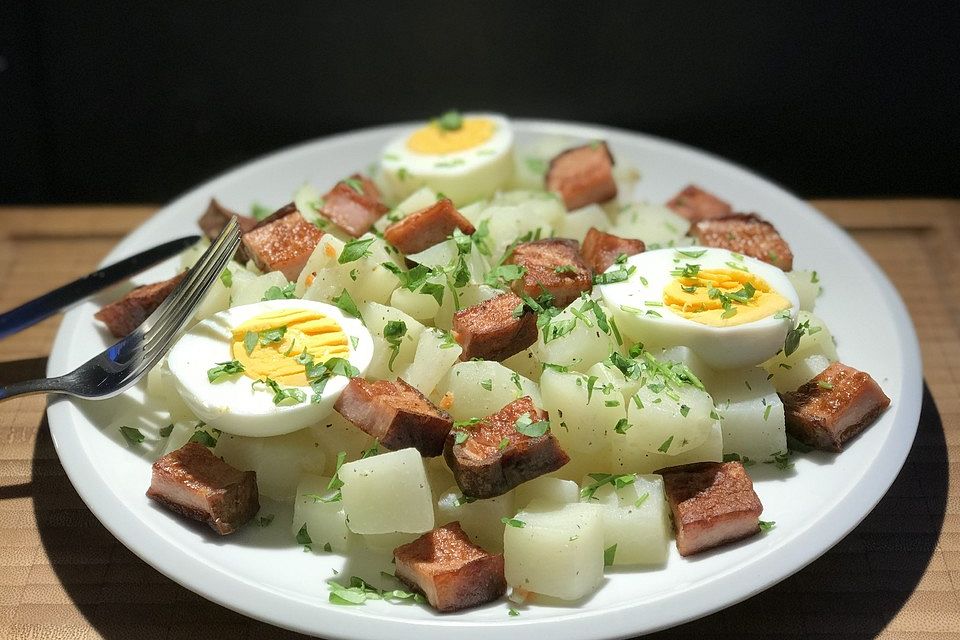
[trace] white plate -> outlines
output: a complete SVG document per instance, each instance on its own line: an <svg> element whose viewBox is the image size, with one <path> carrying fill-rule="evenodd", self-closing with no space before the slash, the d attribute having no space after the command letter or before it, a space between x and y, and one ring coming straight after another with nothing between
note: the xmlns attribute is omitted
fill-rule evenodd
<svg viewBox="0 0 960 640"><path fill-rule="evenodd" d="M138 455L118 441L115 419L125 411L114 403L85 404L59 399L49 407L49 422L56 449L73 484L100 521L129 548L160 571L201 595L245 614L294 630L336 638L444 640L452 630L462 639L488 639L529 633L548 634L555 640L630 636L685 622L732 604L775 584L818 557L850 531L876 504L895 478L912 444L921 405L921 362L916 336L902 301L883 273L849 237L822 215L784 190L732 164L687 147L651 137L599 127L540 121L514 121L519 142L552 133L608 141L619 161L637 166L643 174L634 196L660 203L691 181L723 197L741 211L756 211L772 220L794 249L798 268L817 268L825 288L816 308L836 337L841 361L872 374L892 400L891 409L841 455L809 454L798 461L793 475L762 464L751 467L767 520L777 521L776 529L752 540L691 559L681 559L673 548L666 568L648 571L614 570L596 594L575 606L531 606L512 618L504 601L460 614L436 615L426 607L372 603L354 608L329 604L326 581L336 570L377 581L380 566L369 561L350 561L328 554L306 554L293 541L283 512L269 528L251 526L231 538L216 539L201 527L187 524L151 503L144 495L150 477L149 457ZM281 206L305 180L323 188L353 171L367 167L387 141L405 128L401 124L337 136L286 149L217 177L173 202L122 241L106 259L107 263L193 230L211 195L244 211L254 201ZM109 340L91 319L98 305L92 300L71 310L62 322L49 363L49 375L65 373L104 348ZM172 261L140 277L145 283L173 274Z"/></svg>

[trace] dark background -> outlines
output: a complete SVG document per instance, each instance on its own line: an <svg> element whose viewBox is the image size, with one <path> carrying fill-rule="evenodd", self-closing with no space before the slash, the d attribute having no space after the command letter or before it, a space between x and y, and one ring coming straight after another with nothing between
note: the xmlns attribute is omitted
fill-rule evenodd
<svg viewBox="0 0 960 640"><path fill-rule="evenodd" d="M426 118L450 107L496 110L518 117L545 117L602 123L673 138L735 160L805 196L960 195L960 3L636 2L446 2L382 3L162 1L158 2L69 2L0 0L0 203L162 201L231 166L282 146L335 132L395 121Z"/></svg>

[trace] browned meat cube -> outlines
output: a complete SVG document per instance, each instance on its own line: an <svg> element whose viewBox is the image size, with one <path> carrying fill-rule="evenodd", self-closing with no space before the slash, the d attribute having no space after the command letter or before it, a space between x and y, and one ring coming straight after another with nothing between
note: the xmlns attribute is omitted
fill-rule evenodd
<svg viewBox="0 0 960 640"><path fill-rule="evenodd" d="M152 468L152 481L146 495L181 515L206 523L221 535L231 534L255 516L260 507L255 471L239 471L216 456L204 445L192 442L154 461Z"/></svg>
<svg viewBox="0 0 960 640"><path fill-rule="evenodd" d="M415 448L425 457L439 456L443 451L446 438L454 423L448 413L437 407L418 390L399 378L394 382L385 380L369 381L359 377L351 379L335 404L335 409L344 417L366 433L374 437L388 449L395 450L411 447Z"/></svg>
<svg viewBox="0 0 960 640"><path fill-rule="evenodd" d="M755 214L735 214L726 217L702 220L694 224L689 232L700 245L723 248L767 262L785 271L792 270L793 255L788 244L779 234L773 225Z"/></svg>
<svg viewBox="0 0 960 640"><path fill-rule="evenodd" d="M252 217L241 215L223 206L214 198L210 202L207 209L198 221L198 224L207 238L212 241L219 235L231 218L236 217L240 231L244 233L251 230L257 226L257 221Z"/></svg>
<svg viewBox="0 0 960 640"><path fill-rule="evenodd" d="M536 341L538 332L535 315L527 310L519 317L514 317L513 312L524 303L518 296L511 292L507 292L496 297L456 312L453 318L452 327L454 337L463 349L460 359L466 361L476 358L501 361L527 348Z"/></svg>
<svg viewBox="0 0 960 640"><path fill-rule="evenodd" d="M256 221L251 231L258 228L263 227L294 213L299 213L295 203L292 202L285 205L266 217ZM243 264L246 264L246 262L253 259L245 245L241 242L234 259ZM242 232L247 233L248 229Z"/></svg>
<svg viewBox="0 0 960 640"><path fill-rule="evenodd" d="M620 255L629 256L645 252L645 244L642 240L625 238L604 232L591 227L584 239L580 253L588 266L597 274L601 274L614 264Z"/></svg>
<svg viewBox="0 0 960 640"><path fill-rule="evenodd" d="M319 213L354 237L359 237L368 231L372 226L389 208L382 202L379 191L371 180L359 174L354 174L349 178L336 184L323 198L323 202Z"/></svg>
<svg viewBox="0 0 960 640"><path fill-rule="evenodd" d="M730 205L713 194L694 185L688 185L667 202L667 206L682 216L694 222L704 219L718 218L728 216L733 212Z"/></svg>
<svg viewBox="0 0 960 640"><path fill-rule="evenodd" d="M705 462L667 468L658 471L663 477L666 496L673 513L677 547L681 555L687 556L754 535L759 532L759 517L762 512L762 506L753 488L752 482L741 462Z"/></svg>
<svg viewBox="0 0 960 640"><path fill-rule="evenodd" d="M258 226L251 231L244 234L242 240L246 253L263 272L280 271L289 281L296 281L323 234L321 230L304 219L301 214L294 209L294 211Z"/></svg>
<svg viewBox="0 0 960 640"><path fill-rule="evenodd" d="M386 228L383 235L387 241L403 253L408 255L417 253L443 241L457 229L468 235L475 233L475 228L470 221L461 215L448 198L442 198L434 204L413 213Z"/></svg>
<svg viewBox="0 0 960 640"><path fill-rule="evenodd" d="M122 298L101 308L94 317L104 323L113 336L120 338L127 336L143 322L168 296L184 277L185 272L161 282L140 286L129 292Z"/></svg>
<svg viewBox="0 0 960 640"><path fill-rule="evenodd" d="M806 444L822 450L840 452L846 442L870 426L889 405L890 400L871 376L839 362L834 362L825 370L794 392L782 394L781 398L784 403L786 426L789 433Z"/></svg>
<svg viewBox="0 0 960 640"><path fill-rule="evenodd" d="M570 460L553 434L548 430L541 435L528 435L518 431L518 420L523 425L537 424L548 420L547 413L537 408L530 397L524 396L503 407L500 411L483 419L470 428L465 439L456 431L449 433L444 454L445 460L452 471L458 485L465 495L477 498L489 498L504 494L522 483L560 468Z"/></svg>
<svg viewBox="0 0 960 640"><path fill-rule="evenodd" d="M512 284L514 291L536 298L546 292L554 296L554 305L559 308L565 307L577 298L582 292L591 290L592 284L592 273L580 254L578 241L569 239L552 238L518 244L504 263L524 266L527 272Z"/></svg>
<svg viewBox="0 0 960 640"><path fill-rule="evenodd" d="M559 194L568 210L574 210L590 204L608 201L617 195L617 186L614 180L612 171L614 159L606 143L600 140L592 143L563 151L551 160L545 178L546 190Z"/></svg>
<svg viewBox="0 0 960 640"><path fill-rule="evenodd" d="M428 532L411 542L396 548L394 554L397 578L425 596L430 604L441 612L455 611L480 605L495 600L505 594L506 586L503 554L492 555L472 542L456 521Z"/></svg>

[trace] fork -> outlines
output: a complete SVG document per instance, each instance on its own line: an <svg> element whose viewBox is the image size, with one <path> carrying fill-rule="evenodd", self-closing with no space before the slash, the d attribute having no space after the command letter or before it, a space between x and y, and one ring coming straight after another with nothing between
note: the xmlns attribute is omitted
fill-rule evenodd
<svg viewBox="0 0 960 640"><path fill-rule="evenodd" d="M86 399L106 399L120 394L135 384L158 363L192 317L208 290L235 254L240 242L240 232L236 218L233 218L179 284L145 321L131 333L73 371L62 376L19 382L0 388L0 401L23 395L43 393L64 394Z"/></svg>

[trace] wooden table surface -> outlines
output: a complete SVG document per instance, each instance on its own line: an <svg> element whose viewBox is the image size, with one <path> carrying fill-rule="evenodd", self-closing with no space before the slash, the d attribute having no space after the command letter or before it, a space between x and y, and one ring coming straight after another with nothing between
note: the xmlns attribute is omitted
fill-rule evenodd
<svg viewBox="0 0 960 640"><path fill-rule="evenodd" d="M960 637L960 341L960 272L955 254L960 238L960 200L831 200L812 203L847 229L886 271L907 303L920 337L928 390L916 440L896 483L866 520L821 559L767 591L719 613L660 634L664 637L875 637L926 640ZM0 403L0 638L199 638L219 636L233 640L290 637L290 633L248 619L187 591L138 559L111 536L83 504L69 482L52 446L41 396ZM90 206L84 207L0 208L0 311L92 270L114 244L156 209L143 206ZM59 319L55 317L0 343L0 384L42 374Z"/></svg>

